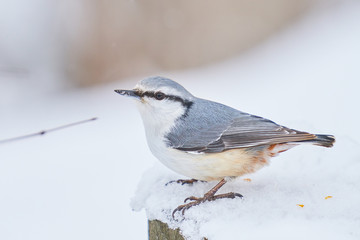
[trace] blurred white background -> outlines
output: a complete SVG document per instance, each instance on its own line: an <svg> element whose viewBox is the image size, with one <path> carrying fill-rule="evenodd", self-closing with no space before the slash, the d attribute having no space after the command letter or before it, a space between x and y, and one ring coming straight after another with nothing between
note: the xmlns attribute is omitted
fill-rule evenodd
<svg viewBox="0 0 360 240"><path fill-rule="evenodd" d="M92 1L45 1L1 0L0 5L0 140L96 116L97 121L35 138L0 145L0 239L145 239L147 228L146 213L134 213L128 204L144 171L157 161L148 150L140 118L131 102L115 94L112 89L133 87L137 81L149 75L163 75L178 81L197 96L225 103L241 110L266 117L286 126L308 131L333 134L356 147L350 150L343 145L337 148L335 156L360 160L358 151L360 130L357 126L360 116L357 105L360 101L358 94L360 71L359 65L360 59L360 5L358 1L280 1L221 1L211 4L206 1L173 3L166 1ZM355 175L348 173L347 184L359 182ZM360 170L359 163L354 161L353 170ZM358 223L360 217L354 215L350 220ZM344 166L329 164L336 170Z"/></svg>

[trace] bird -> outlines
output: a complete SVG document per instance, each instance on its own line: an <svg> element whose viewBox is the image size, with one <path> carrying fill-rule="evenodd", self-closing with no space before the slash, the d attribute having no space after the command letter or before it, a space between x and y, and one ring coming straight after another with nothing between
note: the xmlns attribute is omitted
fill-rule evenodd
<svg viewBox="0 0 360 240"><path fill-rule="evenodd" d="M225 198L244 197L240 194L232 192L221 194L216 194L219 189L227 182L232 179L247 174L252 173L269 164L269 159L296 146L303 144L311 144L328 148L333 146L335 139L334 135L314 134L285 127L265 118L240 111L226 105L194 96L181 85L173 80L164 77L156 76L146 78L138 82L133 90L124 90L120 89L114 90L118 94L134 98L142 119L149 148L152 153L160 162L173 171L190 178L186 180L178 179L178 183L192 183L198 181L220 181L201 197L192 196L185 199L183 204L174 209L172 217L178 212L184 213L187 209L205 202Z"/></svg>

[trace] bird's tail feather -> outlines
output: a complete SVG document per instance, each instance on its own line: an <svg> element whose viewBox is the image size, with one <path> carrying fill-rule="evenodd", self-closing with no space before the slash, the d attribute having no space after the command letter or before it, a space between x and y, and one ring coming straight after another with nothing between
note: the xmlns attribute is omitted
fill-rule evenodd
<svg viewBox="0 0 360 240"><path fill-rule="evenodd" d="M315 139L308 140L302 141L305 142L310 143L316 145L326 147L332 147L335 141L335 137L332 135L327 135L317 134Z"/></svg>

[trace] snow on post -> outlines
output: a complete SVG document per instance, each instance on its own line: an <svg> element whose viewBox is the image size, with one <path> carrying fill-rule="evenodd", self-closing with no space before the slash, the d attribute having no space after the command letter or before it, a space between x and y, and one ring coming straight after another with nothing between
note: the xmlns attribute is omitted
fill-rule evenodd
<svg viewBox="0 0 360 240"><path fill-rule="evenodd" d="M232 239L293 239L356 239L360 237L358 227L359 195L352 193L359 192L353 184L342 184L346 182L351 182L354 177L354 172L351 167L346 169L340 166L350 166L358 162L358 155L354 154L340 161L342 152L354 147L350 142L340 138L337 147L339 151L324 151L304 147L297 151L290 152L281 157L275 158L269 166L253 174L238 178L224 185L218 193L234 192L241 193L245 198L221 199L211 202L207 202L191 208L182 215L178 212L173 220L171 213L179 205L183 204L184 199L190 196L201 196L218 182L197 182L192 185L183 185L175 183L165 185L170 181L185 178L176 174L167 169L159 163L144 173L134 197L131 202L131 206L136 212L145 209L149 223L149 229L150 239L179 239L194 240L207 239L211 240ZM341 174L336 170L343 169Z"/></svg>

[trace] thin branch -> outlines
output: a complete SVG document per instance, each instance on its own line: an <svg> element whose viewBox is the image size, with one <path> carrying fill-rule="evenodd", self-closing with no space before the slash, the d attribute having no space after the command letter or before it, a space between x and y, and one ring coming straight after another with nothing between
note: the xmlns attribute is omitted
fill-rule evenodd
<svg viewBox="0 0 360 240"><path fill-rule="evenodd" d="M40 132L24 135L12 138L4 139L5 140L0 140L0 144L6 143L14 141L21 140L28 138L30 138L36 136L41 136L47 134L47 133L59 130L77 125L83 124L88 122L97 120L97 116L93 118L76 122L68 124L53 128L45 130L40 131Z"/></svg>

